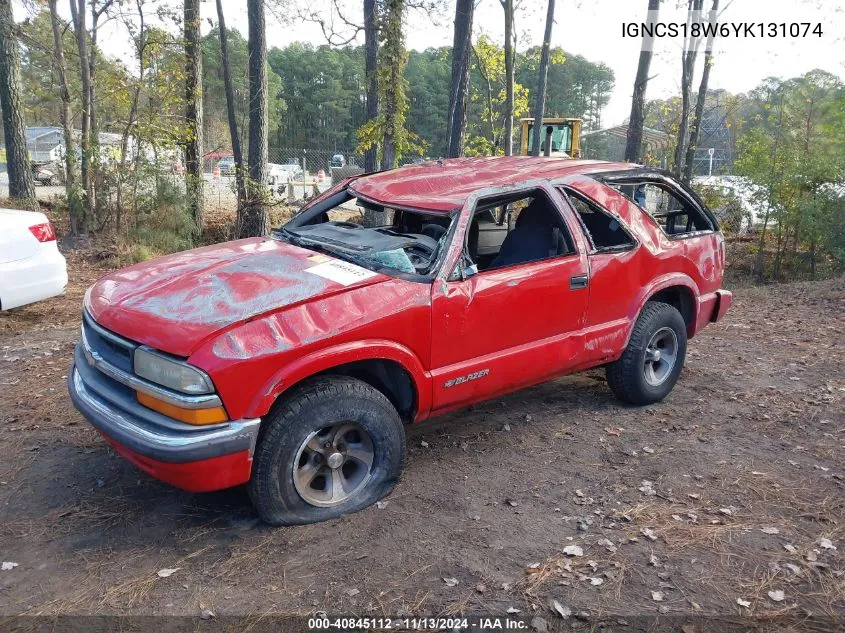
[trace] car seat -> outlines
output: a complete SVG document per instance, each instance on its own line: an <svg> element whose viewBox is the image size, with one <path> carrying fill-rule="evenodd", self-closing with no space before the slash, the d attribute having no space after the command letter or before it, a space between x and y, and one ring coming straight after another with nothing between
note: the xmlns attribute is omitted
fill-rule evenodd
<svg viewBox="0 0 845 633"><path fill-rule="evenodd" d="M566 252L567 247L565 238L559 228L559 224L547 202L540 198L535 198L517 217L514 230L510 232L503 242L499 253L490 266L492 268L540 260Z"/></svg>

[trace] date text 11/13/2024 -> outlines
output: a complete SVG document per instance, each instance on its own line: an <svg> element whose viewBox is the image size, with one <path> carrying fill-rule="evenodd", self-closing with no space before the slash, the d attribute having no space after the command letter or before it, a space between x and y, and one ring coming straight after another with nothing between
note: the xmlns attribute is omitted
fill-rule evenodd
<svg viewBox="0 0 845 633"><path fill-rule="evenodd" d="M490 630L528 630L530 623L517 617L505 617L483 616L485 617L463 618L416 617L376 618L314 617L308 619L308 629L316 631L323 630L371 630L376 629L387 630L391 629L402 630L477 630L481 631Z"/></svg>

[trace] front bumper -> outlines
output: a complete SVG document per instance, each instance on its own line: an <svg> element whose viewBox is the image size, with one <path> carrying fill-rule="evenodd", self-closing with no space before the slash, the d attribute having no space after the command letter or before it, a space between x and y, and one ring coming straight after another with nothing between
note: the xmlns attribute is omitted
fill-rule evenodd
<svg viewBox="0 0 845 633"><path fill-rule="evenodd" d="M138 403L134 390L116 382L89 364L82 349L78 346L68 380L69 393L75 406L121 455L150 475L183 489L195 492L218 490L245 483L250 477L253 451L257 440L260 420L237 420L209 426L195 426L171 419Z"/></svg>

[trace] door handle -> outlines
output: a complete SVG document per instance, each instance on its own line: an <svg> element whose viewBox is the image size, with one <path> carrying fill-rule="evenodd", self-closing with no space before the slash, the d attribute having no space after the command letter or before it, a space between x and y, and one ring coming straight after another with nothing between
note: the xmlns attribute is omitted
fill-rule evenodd
<svg viewBox="0 0 845 633"><path fill-rule="evenodd" d="M570 277L570 289L575 290L580 289L584 289L588 287L588 279L589 279L587 274L578 275Z"/></svg>

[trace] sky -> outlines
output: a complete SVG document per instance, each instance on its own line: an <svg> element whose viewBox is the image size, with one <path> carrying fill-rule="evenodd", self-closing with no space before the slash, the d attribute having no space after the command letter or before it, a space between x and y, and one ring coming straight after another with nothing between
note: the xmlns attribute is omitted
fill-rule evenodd
<svg viewBox="0 0 845 633"><path fill-rule="evenodd" d="M845 79L845 0L720 0L720 23L811 23L811 29L820 23L822 35L796 38L772 37L718 38L710 82L710 89L724 89L732 93L747 92L768 76L793 77L818 67ZM623 23L645 21L647 0L557 0L551 45L561 47L570 54L579 54L594 62L603 62L614 71L616 79L614 90L602 116L602 126L619 124L629 115L631 95L642 39L622 36ZM680 94L680 62L683 39L655 39L647 98L663 98ZM413 49L451 45L453 1L441 15L412 10L408 15L407 46ZM267 14L268 45L282 47L296 40L321 44L326 41L318 25L293 18L296 13L293 3L306 0L289 0L289 7L278 12L285 20ZM546 0L516 0L518 45L522 49L541 43L546 10ZM484 33L501 42L503 22L500 0L479 0L475 14L474 36ZM228 27L247 33L246 0L223 0ZM106 54L123 58L130 54L125 33L104 33L103 44ZM660 21L684 23L685 8L680 0L662 0ZM204 0L202 6L204 31L210 28L208 20L217 21L215 1ZM355 17L360 1L341 0L346 17ZM700 76L704 56L700 54L695 84ZM712 0L704 0L708 10ZM17 16L23 17L19 6Z"/></svg>

